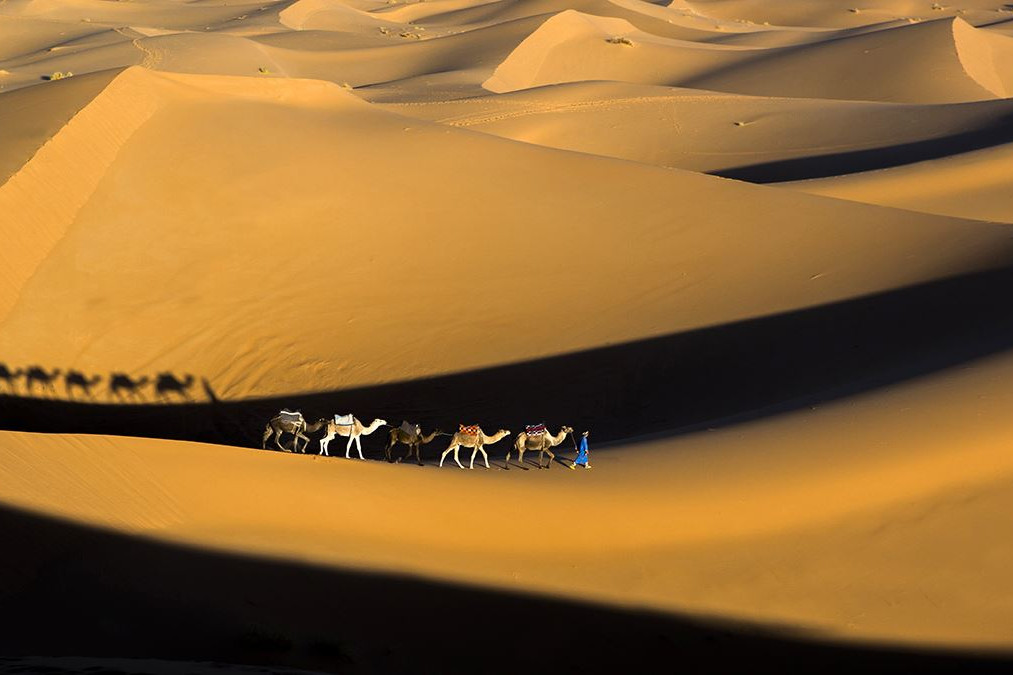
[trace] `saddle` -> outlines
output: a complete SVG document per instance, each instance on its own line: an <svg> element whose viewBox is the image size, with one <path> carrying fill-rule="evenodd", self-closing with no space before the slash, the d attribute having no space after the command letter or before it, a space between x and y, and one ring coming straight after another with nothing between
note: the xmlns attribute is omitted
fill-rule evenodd
<svg viewBox="0 0 1013 675"><path fill-rule="evenodd" d="M538 423L540 424L526 426L525 430L528 437L533 437L542 435L547 432L546 425L543 423Z"/></svg>
<svg viewBox="0 0 1013 675"><path fill-rule="evenodd" d="M303 421L303 415L298 411L291 411L284 409L280 411L278 416L283 420L292 423L298 423Z"/></svg>
<svg viewBox="0 0 1013 675"><path fill-rule="evenodd" d="M354 423L354 414L338 415L336 414L334 417L334 422L336 426L352 426Z"/></svg>
<svg viewBox="0 0 1013 675"><path fill-rule="evenodd" d="M400 427L400 429L402 432L410 437L420 435L420 429L418 425L411 423L407 421L403 421Z"/></svg>
<svg viewBox="0 0 1013 675"><path fill-rule="evenodd" d="M474 436L478 436L481 432L480 425L459 425L459 433L463 435Z"/></svg>

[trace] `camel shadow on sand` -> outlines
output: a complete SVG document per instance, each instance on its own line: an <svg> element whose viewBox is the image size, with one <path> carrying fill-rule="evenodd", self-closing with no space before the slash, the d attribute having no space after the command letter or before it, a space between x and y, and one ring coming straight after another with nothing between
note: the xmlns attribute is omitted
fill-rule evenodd
<svg viewBox="0 0 1013 675"><path fill-rule="evenodd" d="M161 372L152 377L147 375L136 377L121 371L113 371L107 377L104 392L99 389L104 377L96 374L89 375L75 368L62 369L58 368L49 369L38 364L20 368L14 368L5 363L0 363L0 396L57 399L98 403L102 400L123 403L141 403L154 402L165 403L193 401L194 376L190 374L180 376L170 372ZM213 401L213 390L206 386L204 390L209 400Z"/></svg>
<svg viewBox="0 0 1013 675"><path fill-rule="evenodd" d="M1013 294L1013 269L1005 268L790 312L516 364L404 382L297 395L234 401L220 401L207 379L199 379L205 401L179 398L178 387L197 388L197 378L175 378L164 391L172 399L154 397L143 405L6 396L0 411L0 427L15 430L116 434L201 441L260 448L266 422L282 408L299 409L309 421L353 411L360 419L409 420L428 432L434 429L456 430L459 423L519 431L532 422L545 421L554 431L566 423L579 431L591 428L596 449L613 441L651 435L678 435L804 408L915 378L1013 348L1013 316L1006 299ZM363 446L370 456L380 456L386 433L377 433ZM440 439L425 447L428 462L446 447ZM503 461L509 440L491 448L490 459ZM323 433L312 437L311 452Z"/></svg>

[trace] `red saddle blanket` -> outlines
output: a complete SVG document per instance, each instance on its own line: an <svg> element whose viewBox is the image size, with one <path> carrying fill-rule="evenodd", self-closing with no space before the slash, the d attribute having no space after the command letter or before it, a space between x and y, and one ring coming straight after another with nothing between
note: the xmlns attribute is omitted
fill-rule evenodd
<svg viewBox="0 0 1013 675"><path fill-rule="evenodd" d="M546 426L543 422L542 424L532 425L526 426L526 434L529 436L538 436L546 433Z"/></svg>
<svg viewBox="0 0 1013 675"><path fill-rule="evenodd" d="M481 431L479 425L459 425L459 433L464 434L462 435L477 436Z"/></svg>

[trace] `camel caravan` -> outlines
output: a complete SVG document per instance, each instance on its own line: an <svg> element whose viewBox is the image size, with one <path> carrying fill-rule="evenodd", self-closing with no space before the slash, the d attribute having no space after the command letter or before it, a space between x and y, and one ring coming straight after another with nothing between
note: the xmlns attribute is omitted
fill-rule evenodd
<svg viewBox="0 0 1013 675"><path fill-rule="evenodd" d="M458 468L465 468L460 459L460 448L472 449L468 469L474 469L475 459L481 453L485 468L490 469L489 458L486 448L511 435L511 430L500 429L492 434L486 434L479 425L460 425L455 433L445 433L438 429L424 435L420 425L405 421L399 426L395 427L378 418L366 425L352 414L336 415L332 418L321 418L311 423L306 420L301 412L284 409L269 420L263 434L262 449L267 449L267 444L272 437L277 448L284 452L305 453L312 441L308 434L324 430L324 436L319 441L319 456L330 456L329 443L339 436L347 438L344 457L350 460L353 443L360 460L364 460L360 438L372 434L382 427L388 428L388 438L384 451L386 461L393 463L414 457L418 465L422 467L421 448L441 436L447 436L451 440L438 461L441 468L450 452ZM574 428L562 425L558 433L552 434L544 423L527 426L518 434L506 453L504 469L509 469L512 452L517 452L517 465L525 471L524 456L526 452L538 452L537 465L539 469L549 469L557 457L552 449L562 444L568 435L573 439ZM573 470L578 466L589 469L587 440L589 432L584 431L579 446L573 441L577 457L568 465ZM407 447L404 456L395 458L392 451L398 444ZM281 443L283 433L293 436L291 449ZM544 456L548 454L548 461L543 465Z"/></svg>

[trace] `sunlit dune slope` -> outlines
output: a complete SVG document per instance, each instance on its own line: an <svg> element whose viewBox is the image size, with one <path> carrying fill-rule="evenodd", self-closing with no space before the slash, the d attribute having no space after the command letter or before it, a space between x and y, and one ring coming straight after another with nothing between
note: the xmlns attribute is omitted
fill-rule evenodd
<svg viewBox="0 0 1013 675"><path fill-rule="evenodd" d="M121 74L0 189L0 228L20 246L5 253L0 352L10 361L99 371L181 369L207 378L228 397L330 389L506 363L810 306L1001 264L1008 259L1010 239L1003 228L879 208L531 146L425 123L375 109L329 83L154 74L135 68Z"/></svg>
<svg viewBox="0 0 1013 675"><path fill-rule="evenodd" d="M822 194L854 201L887 205L928 213L937 213L1013 224L1013 145L1008 144L884 170L785 184L790 187L814 194Z"/></svg>
<svg viewBox="0 0 1013 675"><path fill-rule="evenodd" d="M0 435L0 502L172 541L354 568L394 571L516 590L541 592L606 602L764 621L831 636L969 646L1010 644L1008 567L1013 558L1005 537L1013 504L1009 378L1013 362L1007 356L889 390L763 422L671 440L630 442L593 453L593 471L466 471L319 458L177 442L78 436ZM500 464L506 448L490 445L494 464ZM430 462L443 444L425 449Z"/></svg>
<svg viewBox="0 0 1013 675"><path fill-rule="evenodd" d="M750 94L800 97L920 103L941 103L1004 98L1010 75L1006 57L1013 48L1013 42L1003 36L976 29L960 19L945 19L784 49L758 50L705 43L671 42L640 31L619 19L606 19L566 11L549 19L502 63L484 86L495 93L560 82L599 79L673 85ZM609 42L613 38L625 38L630 44Z"/></svg>
<svg viewBox="0 0 1013 675"><path fill-rule="evenodd" d="M415 117L531 143L657 165L709 172L719 172L796 159L826 159L817 168L816 161L796 171L845 172L849 166L841 154L880 150L879 155L853 160L878 168L878 164L905 164L925 153L947 153L947 148L968 143L996 142L1008 136L1013 103L1007 100L933 106L744 96L615 82L576 82L502 94L439 102L408 102L391 105L392 110Z"/></svg>

